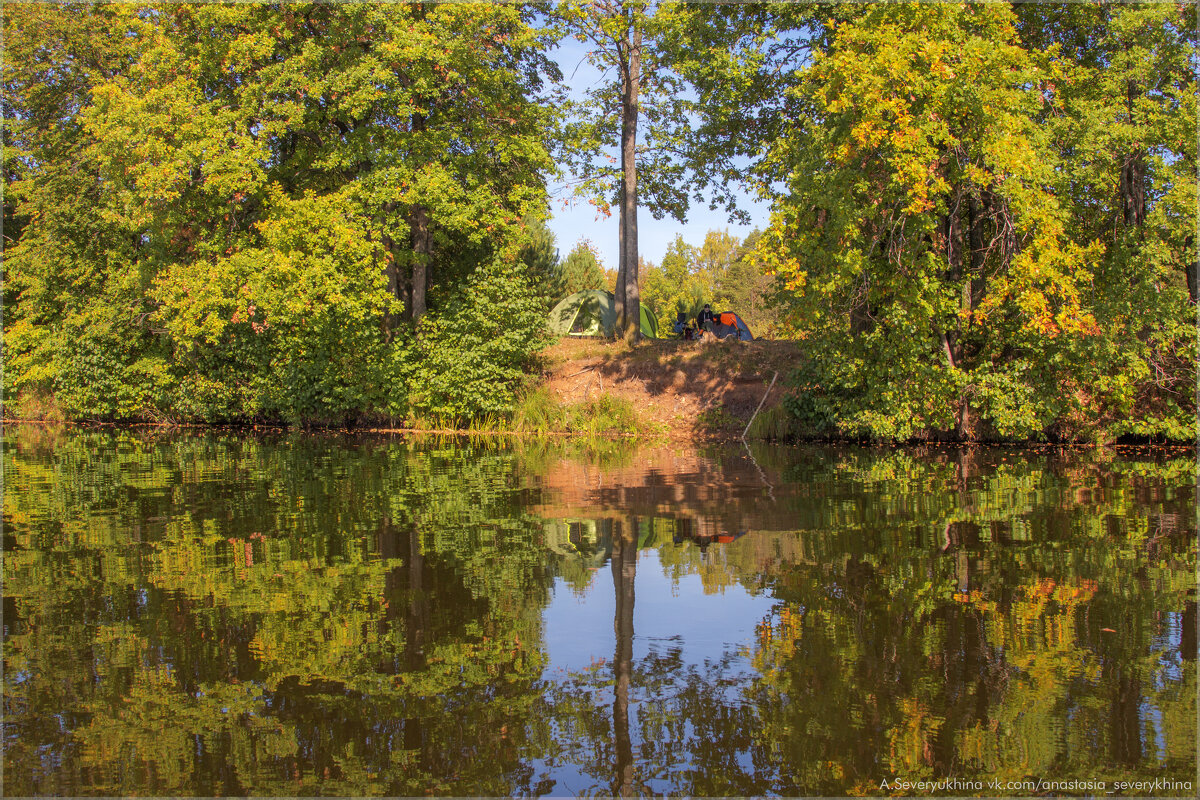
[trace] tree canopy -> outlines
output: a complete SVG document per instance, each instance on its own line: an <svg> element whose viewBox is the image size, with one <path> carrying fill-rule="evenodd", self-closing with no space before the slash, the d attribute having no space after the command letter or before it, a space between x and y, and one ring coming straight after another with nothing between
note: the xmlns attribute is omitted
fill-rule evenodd
<svg viewBox="0 0 1200 800"><path fill-rule="evenodd" d="M536 9L504 4L16 5L4 15L5 392L19 414L57 407L68 418L322 422L405 417L459 421L511 413L546 334L541 314L569 290L596 283L595 267L578 248L562 262L546 228L548 183L565 164L595 202L622 209L617 304L637 320L642 294L667 325L704 298L734 308L757 330L812 343L789 381L788 409L800 433L877 439L1190 439L1196 422L1196 19L1177 4L728 4L568 2ZM743 243L717 231L695 246L677 240L661 265L638 266L637 208L680 218L706 193L737 219L740 190L756 191L772 204L771 224ZM584 41L603 79L568 106L551 47L565 35Z"/></svg>
<svg viewBox="0 0 1200 800"><path fill-rule="evenodd" d="M453 417L467 413L469 390L452 402L420 385L425 379L459 381L427 357L462 341L437 335L462 314L481 316L496 297L529 298L527 272L510 267L529 234L521 220L545 204L544 174L551 165L543 137L551 112L535 97L554 68L545 56L546 39L517 6L314 4L297 6L22 6L5 15L8 172L17 234L8 249L6 336L10 389L51 394L70 415L121 418L162 415L209 419L267 416L294 421L412 410ZM522 365L540 340L541 320L518 311L507 323L524 325L518 348L500 359ZM479 361L468 341L456 360L461 365ZM430 336L414 336L414 325L429 318ZM483 294L487 281L500 281L503 290Z"/></svg>
<svg viewBox="0 0 1200 800"><path fill-rule="evenodd" d="M893 4L726 8L726 37L700 27L708 12L692 8L683 34L694 54L681 69L701 91L705 151L724 165L753 155L750 172L773 198L773 218L755 252L776 280L787 335L812 341L812 358L793 377L792 411L809 432L900 439L932 433L960 438L1103 437L1125 434L1187 439L1195 424L1196 289L1193 213L1196 182L1195 105L1196 20L1179 6Z"/></svg>

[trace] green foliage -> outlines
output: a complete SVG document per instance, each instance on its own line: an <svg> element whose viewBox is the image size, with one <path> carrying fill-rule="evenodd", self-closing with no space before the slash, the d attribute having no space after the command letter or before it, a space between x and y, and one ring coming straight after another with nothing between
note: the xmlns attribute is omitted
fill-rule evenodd
<svg viewBox="0 0 1200 800"><path fill-rule="evenodd" d="M782 441L793 440L811 432L817 426L810 423L806 425L800 421L808 416L789 407L786 403L762 409L751 422L746 434L747 439L774 441Z"/></svg>
<svg viewBox="0 0 1200 800"><path fill-rule="evenodd" d="M679 312L684 313L689 323L694 325L694 318L705 302L711 302L711 275L693 270L695 248L685 243L681 235L677 235L667 250L660 265L648 264L641 272L642 285L641 290L646 304L657 310L658 329L665 334L672 331Z"/></svg>
<svg viewBox="0 0 1200 800"><path fill-rule="evenodd" d="M556 239L544 220L539 217L531 215L524 220L529 242L521 249L521 257L527 277L536 293L544 299L543 304L548 312L558 301L569 293L564 290L562 273Z"/></svg>
<svg viewBox="0 0 1200 800"><path fill-rule="evenodd" d="M555 300L559 300L577 292L592 289L608 289L608 282L603 268L597 256L594 245L586 240L580 240L559 266L559 289L561 293Z"/></svg>
<svg viewBox="0 0 1200 800"><path fill-rule="evenodd" d="M1178 136L1177 120L1194 115L1194 76L1183 55L1195 37L1195 22L1171 6L1106 7L1098 19L1090 7L1064 12L1046 30L1037 26L1044 11L999 5L879 4L840 7L843 15L806 34L814 55L786 92L791 101L758 169L763 176L787 181L755 256L778 279L786 333L807 341L813 361L798 379L791 406L813 432L902 440L933 433L965 439L1103 439L1130 433L1188 439L1195 423L1195 301L1185 280L1197 257L1180 204L1194 192L1195 137ZM1096 44L1072 53L1077 36L1094 36Z"/></svg>
<svg viewBox="0 0 1200 800"><path fill-rule="evenodd" d="M422 371L412 346L416 296L423 295L437 321L429 335L436 339L461 311L464 287L481 263L520 264L542 295L550 256L530 219L545 204L542 174L552 167L542 140L551 113L534 100L544 76L555 71L543 55L548 40L528 25L529 12L512 6L358 5L296 7L181 5L165 8L28 6L5 16L6 140L6 233L12 230L5 301L6 392L54 397L68 416L336 422L362 415L394 414L409 407L403 375ZM488 407L506 407L515 390L512 358L499 353L502 363L482 366L468 390L499 398ZM448 372L441 362L429 368L434 377ZM468 348L477 357L490 357L487 348ZM424 219L421 242L413 225Z"/></svg>
<svg viewBox="0 0 1200 800"><path fill-rule="evenodd" d="M697 417L696 422L699 427L714 432L719 431L742 430L741 420L735 417L722 405L717 405L701 412Z"/></svg>
<svg viewBox="0 0 1200 800"><path fill-rule="evenodd" d="M509 415L516 409L519 390L534 366L537 353L548 343L543 305L520 271L498 260L482 266L456 297L449 300L441 311L432 312L408 347L407 366L402 368L411 410L420 415L455 423L483 415Z"/></svg>
<svg viewBox="0 0 1200 800"><path fill-rule="evenodd" d="M657 310L659 331L671 331L680 312L692 324L705 303L710 303L715 311L734 311L742 317L756 337L771 337L778 328L777 314L771 304L771 277L763 272L758 261L753 258L753 250L762 234L755 229L742 243L726 231L710 230L700 246L688 245L679 234L669 247L660 265L647 264L642 272L642 292L646 303Z"/></svg>

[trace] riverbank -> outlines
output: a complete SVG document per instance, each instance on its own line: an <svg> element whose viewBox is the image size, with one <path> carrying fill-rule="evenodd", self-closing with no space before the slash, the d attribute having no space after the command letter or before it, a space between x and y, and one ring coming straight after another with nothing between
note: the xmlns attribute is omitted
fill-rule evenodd
<svg viewBox="0 0 1200 800"><path fill-rule="evenodd" d="M539 372L532 376L523 398L511 419L481 418L461 427L434 418L389 418L375 415L302 427L388 434L445 434L575 436L695 441L738 439L761 404L761 414L778 405L784 395L783 380L798 358L798 343L775 341L713 341L647 340L632 346L622 341L567 338L550 345L541 353ZM107 425L99 420L67 420L53 402L25 403L19 409L35 412L4 419L4 423ZM243 430L268 430L287 426L258 421L228 425L150 419L117 423L158 428L233 428ZM780 378L767 393L776 372Z"/></svg>
<svg viewBox="0 0 1200 800"><path fill-rule="evenodd" d="M761 414L777 406L784 396L783 380L799 358L799 343L787 341L705 341L649 340L631 346L623 342L563 339L545 350L541 389L556 403L569 408L604 396L633 407L639 433L676 440L739 438L757 409ZM770 384L777 373L780 379Z"/></svg>
<svg viewBox="0 0 1200 800"><path fill-rule="evenodd" d="M503 437L524 436L651 440L677 442L733 441L741 438L795 441L798 431L781 404L789 391L787 378L803 359L800 341L717 341L645 340L634 345L621 341L564 338L543 349L514 415L505 418L485 417L460 426L435 418L391 418L368 414L340 422L319 421L306 425L251 421L227 424L149 419L114 423L91 420L66 420L54 404L20 404L19 410L33 409L38 413L2 419L3 424L27 423L184 429L281 430L292 428L392 435L470 435ZM1192 448L1191 442L1116 441L1112 442L975 442L1011 446L1115 445ZM932 435L908 442L913 445L951 443ZM851 443L836 435L819 441Z"/></svg>

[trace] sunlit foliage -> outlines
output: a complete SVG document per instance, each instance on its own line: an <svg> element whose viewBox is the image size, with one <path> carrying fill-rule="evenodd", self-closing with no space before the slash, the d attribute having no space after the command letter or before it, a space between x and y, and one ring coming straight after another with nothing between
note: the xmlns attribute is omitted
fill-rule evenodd
<svg viewBox="0 0 1200 800"><path fill-rule="evenodd" d="M19 6L5 14L6 207L5 386L8 397L51 397L73 417L342 422L360 415L475 413L469 401L424 401L441 395L417 376L445 374L438 364L422 370L431 340L462 365L475 364L481 350L440 332L462 326L464 286L475 285L522 301L506 324L524 334L495 340L501 362L480 364L459 391L495 396L489 412L514 394L511 364L525 365L539 344L528 277L512 267L532 233L523 220L544 206L543 175L552 167L543 140L551 112L534 100L552 67L543 55L546 40L529 26L529 11L510 5L418 4L204 5ZM424 320L436 330L423 340Z"/></svg>

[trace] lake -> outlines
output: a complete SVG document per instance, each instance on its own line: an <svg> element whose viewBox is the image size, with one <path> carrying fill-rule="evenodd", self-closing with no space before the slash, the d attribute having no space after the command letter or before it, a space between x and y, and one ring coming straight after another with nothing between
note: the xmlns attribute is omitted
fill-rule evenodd
<svg viewBox="0 0 1200 800"><path fill-rule="evenodd" d="M371 438L330 435L48 430L12 425L4 431L4 793L14 795L867 795L1195 794L1197 716L1196 459L1188 450L710 446L701 449L551 441Z"/></svg>

